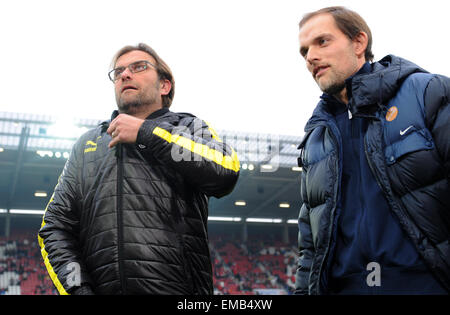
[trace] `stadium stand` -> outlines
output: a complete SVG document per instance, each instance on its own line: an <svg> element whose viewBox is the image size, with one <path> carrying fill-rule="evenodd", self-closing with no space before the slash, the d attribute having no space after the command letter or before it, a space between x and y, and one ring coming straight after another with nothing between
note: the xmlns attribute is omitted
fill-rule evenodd
<svg viewBox="0 0 450 315"><path fill-rule="evenodd" d="M56 294L56 292L46 270L41 257L39 247L36 239L36 235L30 232L13 233L10 238L0 237L0 295L41 295Z"/></svg>
<svg viewBox="0 0 450 315"><path fill-rule="evenodd" d="M262 240L261 237L250 237L247 242L243 243L239 240L226 240L222 237L216 237L210 240L211 246L211 252L213 261L215 294L243 294L247 295L260 294L291 294L294 288L295 279L294 279L296 259L295 245L285 244L279 240L275 241L271 240Z"/></svg>
<svg viewBox="0 0 450 315"><path fill-rule="evenodd" d="M286 244L279 240L265 240L260 237L250 237L246 244L237 239L229 240L224 236L215 235L210 241L210 247L213 265L214 277L214 294L221 295L289 294L293 291L296 256L294 244ZM58 294L49 277L41 257L35 234L29 231L14 232L9 238L0 237L0 295L52 295Z"/></svg>
<svg viewBox="0 0 450 315"><path fill-rule="evenodd" d="M236 150L241 164L240 177L232 193L220 199L210 198L208 228L213 263L215 294L290 294L293 287L293 275L296 263L295 250L298 210L301 206L299 195L299 176L302 169L297 165L298 149L301 137L260 133L247 133L236 131L217 130L219 136ZM42 220L42 215L68 157L72 146L80 134L97 125L100 120L76 118L63 122L57 117L25 113L0 112L0 294L23 294L30 295L57 294L44 266L37 242L37 232Z"/></svg>

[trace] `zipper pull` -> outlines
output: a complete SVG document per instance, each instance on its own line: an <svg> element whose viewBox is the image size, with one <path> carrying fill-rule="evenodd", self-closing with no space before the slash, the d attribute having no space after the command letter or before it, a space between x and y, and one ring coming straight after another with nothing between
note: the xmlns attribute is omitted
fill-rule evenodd
<svg viewBox="0 0 450 315"><path fill-rule="evenodd" d="M353 119L351 118L353 117L351 112L349 108L348 110L348 113L349 119Z"/></svg>

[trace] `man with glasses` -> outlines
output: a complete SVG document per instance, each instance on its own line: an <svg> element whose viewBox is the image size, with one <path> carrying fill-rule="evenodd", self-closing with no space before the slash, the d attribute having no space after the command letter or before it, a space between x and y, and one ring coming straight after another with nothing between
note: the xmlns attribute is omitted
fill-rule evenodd
<svg viewBox="0 0 450 315"><path fill-rule="evenodd" d="M213 130L203 121L190 114L169 111L174 95L174 79L168 66L147 44L123 47L114 57L109 77L113 83L118 108L109 120L80 137L74 146L47 207L38 237L42 255L49 274L60 294L213 294L212 271L207 235L208 202L209 196L222 197L232 191L239 175L239 161L233 149L221 141Z"/></svg>

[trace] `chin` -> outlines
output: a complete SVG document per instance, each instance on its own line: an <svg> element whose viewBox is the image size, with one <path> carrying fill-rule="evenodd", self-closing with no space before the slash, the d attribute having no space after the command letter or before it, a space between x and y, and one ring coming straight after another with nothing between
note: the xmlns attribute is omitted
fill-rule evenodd
<svg viewBox="0 0 450 315"><path fill-rule="evenodd" d="M329 86L325 89L321 90L324 92L330 95L336 95L340 94L345 87L345 83L343 84L337 84Z"/></svg>
<svg viewBox="0 0 450 315"><path fill-rule="evenodd" d="M330 95L335 95L340 93L345 87L345 81L339 82L326 82L325 79L322 83L318 82L317 82L321 91Z"/></svg>
<svg viewBox="0 0 450 315"><path fill-rule="evenodd" d="M328 84L320 84L318 81L318 85L321 91L327 93L329 93L326 91L329 91L331 86Z"/></svg>
<svg viewBox="0 0 450 315"><path fill-rule="evenodd" d="M131 113L135 112L137 108L141 107L142 104L140 102L134 101L136 102L122 102L118 104L118 108L120 112L128 114Z"/></svg>

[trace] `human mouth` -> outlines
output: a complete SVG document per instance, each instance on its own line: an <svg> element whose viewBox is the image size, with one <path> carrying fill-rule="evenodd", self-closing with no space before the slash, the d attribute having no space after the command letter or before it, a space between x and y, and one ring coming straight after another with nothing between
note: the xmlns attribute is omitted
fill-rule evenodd
<svg viewBox="0 0 450 315"><path fill-rule="evenodd" d="M129 90L137 90L137 88L135 86L131 85L127 85L125 86L121 89L121 93L122 93Z"/></svg>
<svg viewBox="0 0 450 315"><path fill-rule="evenodd" d="M324 74L329 67L330 66L324 65L320 66L318 66L314 67L313 72L313 77L317 79Z"/></svg>

